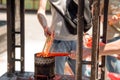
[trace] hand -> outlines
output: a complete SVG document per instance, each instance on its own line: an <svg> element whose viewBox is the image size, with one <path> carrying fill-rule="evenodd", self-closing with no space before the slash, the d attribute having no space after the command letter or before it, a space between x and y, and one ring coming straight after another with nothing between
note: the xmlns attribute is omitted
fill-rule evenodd
<svg viewBox="0 0 120 80"><path fill-rule="evenodd" d="M89 57L91 57L91 48L83 48L83 59L85 59Z"/></svg>
<svg viewBox="0 0 120 80"><path fill-rule="evenodd" d="M76 59L76 52L72 50L70 53L72 53L68 56L72 59Z"/></svg>
<svg viewBox="0 0 120 80"><path fill-rule="evenodd" d="M91 49L89 48L83 48L83 59L85 59L89 57L91 57ZM68 56L72 59L76 59L76 51L71 50L73 51L69 52L72 53Z"/></svg>
<svg viewBox="0 0 120 80"><path fill-rule="evenodd" d="M46 37L51 35L51 31L49 27L45 27L44 30L44 34Z"/></svg>
<svg viewBox="0 0 120 80"><path fill-rule="evenodd" d="M119 53L116 57L119 61L120 59L120 55Z"/></svg>

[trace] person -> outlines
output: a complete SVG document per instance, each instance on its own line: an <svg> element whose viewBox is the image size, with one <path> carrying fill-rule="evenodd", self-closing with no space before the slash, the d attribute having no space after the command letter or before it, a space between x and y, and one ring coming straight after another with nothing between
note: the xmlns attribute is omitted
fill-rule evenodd
<svg viewBox="0 0 120 80"><path fill-rule="evenodd" d="M38 19L44 31L45 36L47 37L51 35L52 34L54 34L54 38L53 43L51 47L50 52L67 52L72 54L73 52L70 51L75 51L76 49L76 43L77 35L73 35L69 33L69 31L67 29L66 25L65 25L63 17L58 13L54 7L50 4L51 5L52 21L50 26L48 25L45 11L46 11L46 8L47 0L40 0L39 4L39 8L37 12ZM67 61L72 70L75 75L75 67L76 63L75 59L70 58L70 56L62 56L60 57L55 57L55 70L56 74L60 74L62 75L64 74L64 70L65 64ZM64 14L66 10L66 1L68 0L48 0L52 3ZM85 6L88 8L85 8L85 12L86 10L85 14L89 13L87 11L89 8L89 4L88 0L85 0ZM90 20L92 19L88 17L92 17L90 15L86 15L86 18L87 16L88 20ZM77 0L73 0L75 1L76 4L77 2Z"/></svg>
<svg viewBox="0 0 120 80"><path fill-rule="evenodd" d="M118 3L120 2L117 0L113 0L115 1L111 0L109 1L108 10L108 20L107 35L107 41L108 43L114 41L118 39L120 39L120 21L119 20L120 16L117 14L120 14L119 9L120 9ZM116 57L118 57L120 56L115 54L113 55L107 55L106 58L106 66L109 72L120 73L120 68L118 67L120 67L119 63L120 65L120 60ZM112 7L117 7L115 9ZM103 21L102 22L103 24Z"/></svg>
<svg viewBox="0 0 120 80"><path fill-rule="evenodd" d="M100 45L99 52L99 56L103 56L108 55L118 54L119 56L120 52L120 39L117 40L106 44L105 44L101 46ZM83 58L85 59L91 56L91 48L84 48L83 51L84 55L83 53ZM75 58L75 57L74 56L74 58Z"/></svg>
<svg viewBox="0 0 120 80"><path fill-rule="evenodd" d="M46 37L50 35L53 31L55 35L55 37L51 50L51 51L64 52L69 52L73 51L73 48L75 49L76 48L71 46L73 46L73 43L75 45L74 39L75 41L77 37L76 36L75 34L74 36L70 34L69 33L66 28L64 22L63 18L59 15L61 14L58 14L56 10L51 6L52 17L53 19L52 18L52 23L50 27L48 26L45 12L47 0L40 0L40 3L39 8L37 14L39 21L42 26L44 30L44 35L45 33ZM107 55L114 54L116 54L114 53L119 54L120 50L120 40L117 40L117 41L109 43L105 45L100 48L100 55ZM64 74L64 72L65 62L69 60L70 62L70 60L73 61L73 64L71 63L73 67L73 69L71 68L75 74L75 60L73 60L70 56L68 57L56 57L55 62L56 70L55 70L57 74ZM90 56L91 54L91 49L87 48L84 48L84 53L83 57L85 58ZM63 5L61 6L64 7L63 4L63 2L64 4L66 0L55 0L55 1L53 0L53 1L56 5L60 4L58 5ZM64 10L64 8L62 8L59 6L59 7L63 12ZM70 55L73 57L75 56ZM76 52L71 52L74 53ZM69 46L66 46L67 45ZM114 47L111 47L112 46Z"/></svg>
<svg viewBox="0 0 120 80"><path fill-rule="evenodd" d="M110 19L110 21L108 18L109 23L108 24L108 36L107 34L108 38L107 36L108 43L114 41L118 39L120 39L120 29L119 31L120 27L120 23L119 19L120 17L118 16L117 15L119 10L117 9L120 9L118 4L116 3L119 2L118 0L112 1L113 0L110 0L109 5L110 7L108 8L112 10L108 12L110 13L108 14L112 14L108 16L112 17ZM107 61L106 65L109 72L113 72L119 74L120 74L120 64L119 66L120 62L120 60L116 57L119 57L120 55L114 55L112 56L107 56ZM113 11L112 6L116 6L117 8L114 10ZM111 23L110 22L111 20L114 21L112 20L116 21L118 22L113 23L115 22ZM114 1L118 1L116 2Z"/></svg>

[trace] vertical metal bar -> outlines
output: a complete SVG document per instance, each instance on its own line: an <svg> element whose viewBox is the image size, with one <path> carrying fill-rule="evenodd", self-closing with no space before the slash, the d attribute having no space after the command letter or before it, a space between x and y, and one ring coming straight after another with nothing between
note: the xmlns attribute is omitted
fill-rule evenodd
<svg viewBox="0 0 120 80"><path fill-rule="evenodd" d="M13 68L13 72L15 72L15 60L14 62L15 56L15 32L14 34L15 30L15 0L12 1L14 2L10 5L13 5L12 10L13 8L12 12L13 16L13 20L12 33L11 32L12 36L12 47L11 45L12 49L12 59L11 57L13 64L12 62Z"/></svg>
<svg viewBox="0 0 120 80"><path fill-rule="evenodd" d="M11 45L9 40L11 39L11 34L10 36L11 30L10 26L11 28L10 24L12 23L10 19L12 18L8 17L9 16L11 16L11 12L10 14L11 8L10 9L11 5L9 4L11 4L11 0L7 0L7 52L8 52L7 55L8 55L7 58L8 64L7 62L8 67L7 65L7 70L8 74L12 73L10 63L11 65L11 54L10 53L11 49ZM8 28L8 26L9 26L9 27Z"/></svg>
<svg viewBox="0 0 120 80"><path fill-rule="evenodd" d="M90 4L90 10L92 8L91 5L93 4L93 0L89 0Z"/></svg>
<svg viewBox="0 0 120 80"><path fill-rule="evenodd" d="M14 27L15 23L14 25L15 19L14 15L16 14L14 14L15 2L14 0L7 0L7 56L8 54L7 60L8 64L7 62L8 67L7 65L7 70L8 74L12 74L14 71L14 64L15 64L13 60L12 60L14 57L14 39L13 41L14 37L13 35Z"/></svg>
<svg viewBox="0 0 120 80"><path fill-rule="evenodd" d="M78 40L77 52L76 65L76 78L75 76L76 79L74 80L82 80L82 62L83 48L83 32L84 28L83 30L84 26L84 0L78 0L78 20L77 31L78 37L77 42Z"/></svg>
<svg viewBox="0 0 120 80"><path fill-rule="evenodd" d="M98 48L97 52L98 50L97 55L97 73L98 71L97 78L99 79L100 78L99 65L99 48L100 36L100 18L101 20L100 13L100 0L98 0Z"/></svg>
<svg viewBox="0 0 120 80"><path fill-rule="evenodd" d="M91 60L92 58L92 62L93 64L91 66L91 76L90 80L96 80L97 79L98 71L98 53L99 47L98 49L99 44L98 46L99 40L99 21L98 23L99 19L99 0L93 0L94 5L92 6L94 7L93 12L93 30L92 33L93 31L92 35L93 37L92 41L93 39L92 44L92 56Z"/></svg>
<svg viewBox="0 0 120 80"><path fill-rule="evenodd" d="M24 36L25 38L24 33L25 35L24 28L24 10L25 12L24 7L24 0L20 0L20 21L21 35L21 72L24 72L24 59L25 61L24 56L24 38L25 40Z"/></svg>
<svg viewBox="0 0 120 80"><path fill-rule="evenodd" d="M104 0L104 15L103 28L103 42L106 43L107 43L106 37L107 35L107 28L108 14L108 10L109 0ZM105 80L106 75L105 77L106 74L105 72L105 68L106 60L105 62L106 58L104 55L102 58L102 67L101 76L101 80L105 79L103 80Z"/></svg>
<svg viewBox="0 0 120 80"><path fill-rule="evenodd" d="M104 25L103 30L103 42L106 43L107 41L106 36L107 38L107 29L108 17L108 10L109 0L104 0L104 16L103 27Z"/></svg>
<svg viewBox="0 0 120 80"><path fill-rule="evenodd" d="M15 44L15 50L16 48L17 42L18 42L16 33L18 28L20 28L20 0L15 0L15 29L14 33L15 37L15 42L14 40ZM14 59L15 62L17 62L16 56ZM15 52L15 57L17 53L18 52ZM19 67L15 65L13 65L16 67Z"/></svg>

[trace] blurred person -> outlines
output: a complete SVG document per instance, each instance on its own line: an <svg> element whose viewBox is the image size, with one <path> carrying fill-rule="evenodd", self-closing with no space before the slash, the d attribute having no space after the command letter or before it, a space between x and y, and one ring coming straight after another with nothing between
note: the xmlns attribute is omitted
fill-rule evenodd
<svg viewBox="0 0 120 80"><path fill-rule="evenodd" d="M118 40L119 38L120 40L120 13L119 9L120 11L119 2L120 4L119 0L113 0L115 1L111 0L109 1L108 12L108 19L107 34L107 41L108 43L114 41ZM106 66L109 72L120 73L120 62L119 57L120 55L114 54L115 55L110 55L106 56ZM102 22L103 24L103 19Z"/></svg>
<svg viewBox="0 0 120 80"><path fill-rule="evenodd" d="M51 35L52 34L54 34L54 38L52 46L50 52L67 52L71 54L74 54L74 52L71 52L76 50L76 43L77 35L70 34L68 30L66 25L65 24L64 19L52 5L50 4L51 5L52 21L51 25L48 25L47 23L46 12L45 14L46 9L46 5L47 1L49 1L57 7L61 12L61 13L65 14L67 2L68 0L40 0L39 4L39 8L37 13L38 19L40 23L43 28L45 36L47 37ZM68 62L68 63L74 74L75 74L75 70L76 60L71 58L70 56L62 56L58 57L55 57L55 70L56 74L60 74L63 75L64 73L65 63ZM85 0L85 13L84 11L85 16L86 20L87 18L87 22L90 22L91 20L91 15L90 15L91 13L89 8L89 4L88 0ZM70 1L74 1L76 5L77 4L77 0L69 0ZM84 66L83 68L85 68ZM84 69L83 70L84 72Z"/></svg>

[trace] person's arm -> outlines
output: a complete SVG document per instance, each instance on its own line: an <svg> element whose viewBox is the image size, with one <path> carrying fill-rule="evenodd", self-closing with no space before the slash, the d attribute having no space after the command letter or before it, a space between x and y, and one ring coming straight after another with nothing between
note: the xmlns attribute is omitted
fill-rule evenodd
<svg viewBox="0 0 120 80"><path fill-rule="evenodd" d="M47 0L40 0L39 3L39 7L37 12L37 16L40 23L44 30L45 35L50 35L51 33L47 23L46 12L45 14L46 8Z"/></svg>
<svg viewBox="0 0 120 80"><path fill-rule="evenodd" d="M107 55L120 54L120 38L119 40L105 44L104 46L100 46L99 55L100 56ZM84 55L83 53L83 58L86 58L91 56L91 48L84 48L83 51Z"/></svg>
<svg viewBox="0 0 120 80"><path fill-rule="evenodd" d="M103 55L109 55L116 54L120 54L120 38L119 40L115 41L105 44L105 46L100 47L100 51L99 49L100 53L98 54Z"/></svg>

